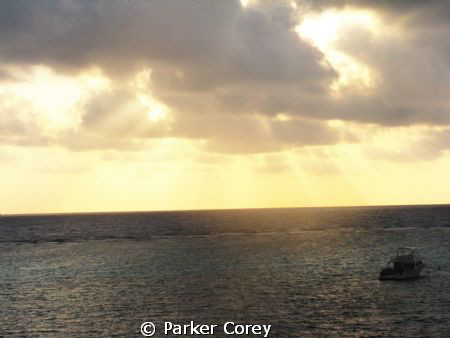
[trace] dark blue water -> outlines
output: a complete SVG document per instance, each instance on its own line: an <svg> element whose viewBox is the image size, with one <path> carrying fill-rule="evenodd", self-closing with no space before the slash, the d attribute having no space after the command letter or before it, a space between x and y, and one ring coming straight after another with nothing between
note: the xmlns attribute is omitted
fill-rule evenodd
<svg viewBox="0 0 450 338"><path fill-rule="evenodd" d="M362 336L448 337L450 330L450 206L427 207L321 208L102 214L0 217L0 336L140 336L140 325L145 321L153 321L158 329L155 337L163 337L161 330L164 320L187 325L192 319L197 323L222 324L228 321L246 324L272 324L269 337ZM408 282L381 282L377 279L379 271L398 246L417 246L427 265L424 278ZM225 336L219 329L215 336Z"/></svg>

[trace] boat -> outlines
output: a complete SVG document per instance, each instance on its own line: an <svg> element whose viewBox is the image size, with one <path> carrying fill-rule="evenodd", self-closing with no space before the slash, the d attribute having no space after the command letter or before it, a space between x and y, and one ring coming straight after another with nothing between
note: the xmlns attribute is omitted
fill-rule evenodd
<svg viewBox="0 0 450 338"><path fill-rule="evenodd" d="M386 267L380 272L379 276L379 280L406 280L411 279L420 278L420 272L425 266L416 248L406 247L402 247L397 249L396 255L391 258L388 263Z"/></svg>

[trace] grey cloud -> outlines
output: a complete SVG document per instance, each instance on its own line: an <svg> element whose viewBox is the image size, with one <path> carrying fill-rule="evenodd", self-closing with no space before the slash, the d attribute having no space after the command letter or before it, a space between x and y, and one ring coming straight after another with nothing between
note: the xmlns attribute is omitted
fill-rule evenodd
<svg viewBox="0 0 450 338"><path fill-rule="evenodd" d="M334 43L335 48L372 69L379 77L378 86L372 95L368 95L349 92L337 101L324 96L321 107L316 114L317 118L350 120L366 123L373 123L386 126L402 126L418 124L439 125L450 125L450 104L448 97L450 86L450 22L448 18L450 3L443 1L382 1L350 0L322 1L298 1L303 7L316 12L332 8L336 9L353 8L374 10L381 18L385 29L393 28L392 34L387 34L380 37L356 25L347 25L341 28L339 40Z"/></svg>
<svg viewBox="0 0 450 338"><path fill-rule="evenodd" d="M284 121L256 114L240 114L206 113L187 114L173 111L168 118L153 122L148 116L148 108L141 103L135 93L128 89L119 87L90 97L83 102L82 106L84 111L81 116L81 124L72 128L54 133L46 133L45 129L35 117L32 106L24 102L9 107L10 111L0 110L0 142L24 145L48 146L57 145L76 151L111 149L127 151L143 148L147 141L156 138L181 138L204 141L204 145L209 151L221 153L260 153L278 151L285 148L315 145L333 144L345 140L340 130L328 127L326 123L312 120L302 120L296 119Z"/></svg>
<svg viewBox="0 0 450 338"><path fill-rule="evenodd" d="M349 6L375 9L387 12L394 12L397 14L408 13L409 11L437 6L446 5L445 1L433 0L428 1L426 0L379 0L375 1L371 0L299 0L295 1L301 6L318 10L322 10L332 8L340 8Z"/></svg>
<svg viewBox="0 0 450 338"><path fill-rule="evenodd" d="M320 67L321 54L309 45L300 41L295 33L290 30L289 12L279 16L280 9L274 13L254 9L243 11L238 1L154 1L112 2L101 1L39 2L5 1L0 19L1 54L4 61L32 63L46 63L57 66L78 67L94 64L117 67L124 65L129 70L133 64L152 63L156 68L158 62L183 72L184 87L209 87L232 81L265 81L290 80L297 81L299 77L316 79L329 77L329 71Z"/></svg>
<svg viewBox="0 0 450 338"><path fill-rule="evenodd" d="M450 54L444 55L436 52L436 48L430 48L419 43L417 38L411 40L407 39L386 37L382 39L362 39L357 42L338 41L337 46L344 52L369 66L381 75L382 81L377 89L376 96L367 97L361 96L347 96L342 106L335 105L337 114L361 121L372 122L387 125L408 125L422 123L440 125L450 125L450 103L447 98L450 88ZM450 36L450 31L446 38Z"/></svg>
<svg viewBox="0 0 450 338"><path fill-rule="evenodd" d="M11 99L8 95L4 94L0 96L0 144L12 144L26 146L47 146L52 144L52 139L37 131L41 129L40 123L38 117L34 114L32 114L33 108L27 101L15 98L16 99Z"/></svg>
<svg viewBox="0 0 450 338"><path fill-rule="evenodd" d="M134 93L126 89L114 89L101 95L94 96L85 103L85 113L82 119L82 128L86 131L116 138L151 137L162 137L166 135L168 126L163 123L149 121L148 114L149 109L142 104Z"/></svg>
<svg viewBox="0 0 450 338"><path fill-rule="evenodd" d="M247 115L243 116L216 114L216 115L207 114L207 115L192 117L181 120L174 125L173 133L187 137L203 138L209 142L206 145L208 150L213 151L229 153L260 153L277 151L291 147L312 146L317 145L334 144L342 141L341 134L338 129L332 128L321 122L314 121L296 120L280 121L275 119L263 118L256 116Z"/></svg>
<svg viewBox="0 0 450 338"><path fill-rule="evenodd" d="M0 69L0 81L3 82L10 80L14 80L15 78L11 73L6 70L2 69Z"/></svg>
<svg viewBox="0 0 450 338"><path fill-rule="evenodd" d="M147 116L147 109L141 104L133 93L123 89L108 91L102 96L93 97L85 104L86 110L82 124L82 132L100 136L106 140L109 136L112 140L127 139L141 139L169 137L204 140L207 149L214 152L237 153L252 153L278 151L286 147L332 144L349 139L338 129L330 128L324 122L303 120L296 119L283 121L254 114L231 114L207 112L191 114L182 113L177 111L172 112L167 120L155 121L150 121Z"/></svg>
<svg viewBox="0 0 450 338"><path fill-rule="evenodd" d="M85 102L81 126L72 126L62 129L48 130L45 119L45 114L40 114L29 101L16 97L11 97L5 94L0 95L0 144L8 144L32 147L62 146L75 151L104 149L131 150L141 148L145 142L144 137L156 137L165 135L164 129L157 124L148 122L146 109L133 94L124 90L113 90L100 95L93 96Z"/></svg>
<svg viewBox="0 0 450 338"><path fill-rule="evenodd" d="M375 1L369 0L335 0L331 1L325 0L298 0L297 3L304 7L314 11L319 11L334 8L357 8L373 10L382 15L387 23L392 24L403 24L406 28L405 33L411 38L416 39L419 45L431 47L434 51L441 51L444 55L448 56L450 51L449 24L450 2L443 0L379 0Z"/></svg>
<svg viewBox="0 0 450 338"><path fill-rule="evenodd" d="M154 90L162 100L182 112L212 111L216 112L276 114L280 112L323 119L334 118L393 125L405 125L415 123L449 124L449 104L434 99L447 93L449 85L449 53L437 53L450 35L448 22L438 29L439 39L427 39L435 33L433 20L423 20L421 29L410 23L417 18L439 16L447 4L418 1L356 1L312 2L309 6L317 10L331 7L356 6L407 16L406 29L414 33L414 37L403 40L387 39L377 41L357 28L348 32L338 45L341 50L381 72L383 83L376 97L350 96L345 100L336 101L328 93L328 85L337 76L335 70L323 64L323 54L301 40L294 32L294 11L283 3L269 2L243 10L237 1L216 2L206 1L187 2L154 0L127 2L76 1L66 2L37 2L5 1L0 20L1 53L4 62L48 63L53 66L80 67L96 64L110 71L133 72L145 64L153 69Z"/></svg>
<svg viewBox="0 0 450 338"><path fill-rule="evenodd" d="M425 149L423 153L428 153L428 156L432 156L433 153L435 158L442 156L441 155L445 152L450 150L450 129L443 129L445 130L434 131L430 131L426 133L422 142L422 147Z"/></svg>
<svg viewBox="0 0 450 338"><path fill-rule="evenodd" d="M339 141L339 137L337 133L325 125L316 122L293 120L291 121L274 121L272 124L272 131L275 138L280 141L287 144L304 145L321 145L334 144Z"/></svg>
<svg viewBox="0 0 450 338"><path fill-rule="evenodd" d="M5 110L0 113L1 142L52 144L56 142L75 150L98 148L136 149L150 137L181 137L204 140L208 150L220 152L269 152L287 148L337 143L350 140L341 131L328 127L324 121L334 119L393 126L420 124L450 125L450 103L448 99L450 84L450 24L446 15L450 9L446 1L299 1L301 12L297 13L290 7L280 2L268 1L243 9L237 1L86 1L0 1L0 62L6 65L46 64L61 71L77 72L91 65L100 66L120 88L91 98L84 107L85 112L80 130L69 132L55 140L36 136L35 122L12 118ZM326 61L320 51L298 37L294 30L295 18L306 13L305 8L316 11L346 6L372 9L381 13L387 24L400 25L405 34L378 39L359 27L345 27L344 38L336 42L336 48L369 66L381 75L382 82L372 95L362 95L350 92L338 99L329 94L329 86L339 75ZM170 122L149 122L145 110L131 91L118 85L144 67L152 68L152 81L148 89L171 108L174 120ZM281 112L293 118L287 122L273 118Z"/></svg>
<svg viewBox="0 0 450 338"><path fill-rule="evenodd" d="M202 138L214 134L196 130L195 136L191 126L206 114L214 114L210 120L218 121L220 113L250 113L277 114L286 97L306 105L319 95L326 94L328 85L336 76L334 70L323 64L323 55L315 48L300 39L293 30L292 9L284 4L269 3L253 8L243 9L238 1L210 2L154 1L115 2L80 1L64 2L5 2L5 9L0 20L0 36L3 42L0 48L3 62L30 64L43 63L62 69L77 69L96 64L115 77L118 69L130 76L142 65L151 66L152 73L153 92L174 111L180 121L171 133L164 127L146 122L144 107L137 105L132 93L125 91L117 91L105 97L93 98L85 107L86 113L83 119L83 131L118 137L162 137L170 135ZM272 150L271 141L264 141L262 130L251 126L245 138L261 140L254 148L263 150L265 145ZM226 118L231 125L231 135L248 123L246 119ZM221 124L214 135L228 133L220 131ZM214 121L208 127L214 129Z"/></svg>

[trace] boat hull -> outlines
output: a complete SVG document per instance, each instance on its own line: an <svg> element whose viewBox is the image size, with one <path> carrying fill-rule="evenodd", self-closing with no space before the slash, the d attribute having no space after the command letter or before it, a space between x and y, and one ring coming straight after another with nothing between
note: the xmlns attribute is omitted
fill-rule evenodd
<svg viewBox="0 0 450 338"><path fill-rule="evenodd" d="M388 272L382 271L382 273L380 273L379 280L405 280L416 279L421 277L420 273L422 269L421 267L420 269L408 270L404 271L400 273Z"/></svg>

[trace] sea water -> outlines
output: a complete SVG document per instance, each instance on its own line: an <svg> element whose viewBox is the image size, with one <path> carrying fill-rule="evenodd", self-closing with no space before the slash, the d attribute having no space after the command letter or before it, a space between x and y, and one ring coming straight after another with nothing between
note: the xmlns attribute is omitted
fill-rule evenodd
<svg viewBox="0 0 450 338"><path fill-rule="evenodd" d="M450 331L450 206L311 208L92 214L65 215L5 216L0 218L0 336L92 336L141 336L141 323L152 322L156 328L155 337L164 337L165 322L183 326L193 322L205 325L217 325L214 336L226 336L221 327L228 321L240 326L271 325L269 337L364 336L446 337ZM399 246L418 247L426 266L421 279L405 282L378 280L378 273Z"/></svg>

